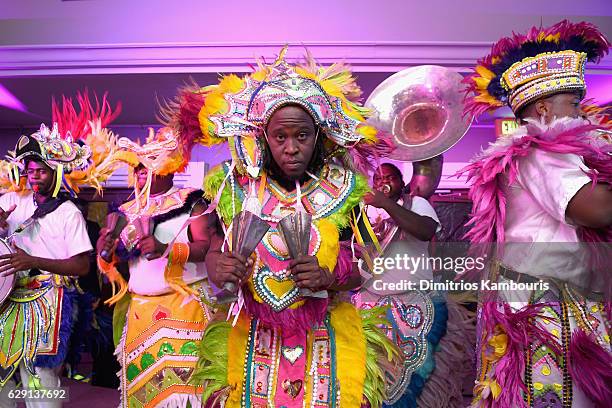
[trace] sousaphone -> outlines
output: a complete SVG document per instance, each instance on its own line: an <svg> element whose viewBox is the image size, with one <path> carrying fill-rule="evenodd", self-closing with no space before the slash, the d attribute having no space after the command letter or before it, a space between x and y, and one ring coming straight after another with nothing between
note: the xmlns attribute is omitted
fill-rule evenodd
<svg viewBox="0 0 612 408"><path fill-rule="evenodd" d="M410 183L411 194L427 198L432 195L440 182L443 161L442 154L455 145L466 133L471 123L471 118L467 121L463 116L464 87L461 82L463 78L460 74L440 66L430 65L423 65L405 69L392 75L376 87L367 100L365 105L373 111L369 122L374 126L392 135L396 150L390 155L389 159L413 163L413 176Z"/></svg>

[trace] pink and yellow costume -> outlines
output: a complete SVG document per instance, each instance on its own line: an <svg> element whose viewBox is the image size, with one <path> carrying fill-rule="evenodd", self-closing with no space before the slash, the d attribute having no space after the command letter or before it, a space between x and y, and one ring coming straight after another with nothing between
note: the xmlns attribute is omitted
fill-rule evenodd
<svg viewBox="0 0 612 408"><path fill-rule="evenodd" d="M360 92L349 72L341 65L318 67L312 59L303 65L290 65L283 59L284 51L273 65L261 65L257 71L242 78L232 75L224 77L218 85L204 89L206 99L199 116L204 144L229 142L233 160L213 170L205 179L205 193L209 199L218 198L217 214L228 230L234 215L250 200L257 200L261 207L261 217L270 224L270 229L254 251L254 269L247 285L242 288L243 305L232 325L228 322L213 323L208 328L202 343L199 377L205 384L205 396L211 406L244 407L359 407L363 405L380 406L384 396L384 371L378 363L384 361L390 366L396 349L376 327L382 321L379 310L359 311L339 296L320 299L302 296L288 272L288 251L277 230L277 223L282 217L295 211L297 193L286 191L263 169L262 154L266 143L262 130L276 109L289 104L299 105L309 113L321 131L328 154L322 168L301 186L300 202L313 219L308 253L317 257L320 264L334 273L337 284L346 283L353 266L350 241L341 241L342 232L355 225L360 209L361 198L368 189L366 178L358 169L362 169L375 150L385 151L388 147L364 121L365 112L352 101Z"/></svg>

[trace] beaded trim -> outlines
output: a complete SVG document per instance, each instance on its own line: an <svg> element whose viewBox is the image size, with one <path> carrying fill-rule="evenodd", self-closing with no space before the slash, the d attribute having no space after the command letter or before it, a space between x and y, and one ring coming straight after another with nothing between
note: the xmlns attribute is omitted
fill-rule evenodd
<svg viewBox="0 0 612 408"><path fill-rule="evenodd" d="M324 325L315 328L312 334L313 339L311 349L311 359L309 371L308 373L312 382L312 388L311 395L305 398L303 406L312 408L327 407L336 407L338 403L338 397L339 389L337 385L336 368L335 339L333 335L333 328L330 323L328 316ZM308 404L308 397L311 402Z"/></svg>
<svg viewBox="0 0 612 408"><path fill-rule="evenodd" d="M570 50L565 50L558 52L548 52L539 54L534 57L529 57L515 63L503 73L500 80L503 88L508 91L515 89L519 86L529 82L535 79L556 74L572 74L582 76L584 66L586 59L586 54L581 52L577 52Z"/></svg>
<svg viewBox="0 0 612 408"><path fill-rule="evenodd" d="M509 94L509 104L513 111L517 112L520 108L532 101L548 95L564 91L581 90L583 95L586 88L584 77L584 70L586 62L586 54L569 50L558 52L550 52L544 53L518 61L503 73L500 79L500 84Z"/></svg>
<svg viewBox="0 0 612 408"><path fill-rule="evenodd" d="M263 265L253 274L252 280L256 292L266 304L268 304L275 312L279 312L285 309L295 302L300 295L299 289L290 278L288 271L284 269L275 273L270 270L267 266ZM292 283L291 289L279 297L273 292L266 282L270 279L280 283L286 281Z"/></svg>
<svg viewBox="0 0 612 408"><path fill-rule="evenodd" d="M123 229L120 235L122 241L128 250L133 250L137 240L135 227L133 223L135 219L143 215L154 217L182 207L189 193L193 191L192 189L181 189L174 187L165 193L155 196L150 196L149 201L149 205L143 212L139 212L135 200L126 203L119 208L125 215L128 221L128 225Z"/></svg>
<svg viewBox="0 0 612 408"><path fill-rule="evenodd" d="M537 318L539 322L545 325L557 323L552 329L547 328L558 340L558 345L561 353L557 354L547 345L540 343L532 343L525 353L526 362L525 371L525 383L528 393L524 398L532 406L537 406L542 399L549 399L551 392L561 403L564 408L571 408L572 392L572 387L567 366L569 347L569 321L564 302L560 302L556 291L549 290L533 293L528 304L544 303L543 312L545 317ZM544 381L541 374L546 367L548 372ZM562 384L553 380L554 376L558 376ZM560 326L560 333L555 330Z"/></svg>
<svg viewBox="0 0 612 408"><path fill-rule="evenodd" d="M387 314L387 320L391 323L387 334L403 353L403 363L400 380L394 384L387 384L387 403L393 404L400 399L408 387L414 371L423 365L427 358L429 345L426 338L430 331L434 318L434 308L432 299L425 294L419 291L407 295L381 297L374 306L381 307L388 307Z"/></svg>
<svg viewBox="0 0 612 408"><path fill-rule="evenodd" d="M584 79L577 75L572 73L565 74L557 74L549 77L536 79L514 91L510 94L509 103L513 111L517 112L520 108L533 101L543 97L561 92L566 92L574 90L581 91L581 95L585 93L586 87Z"/></svg>
<svg viewBox="0 0 612 408"><path fill-rule="evenodd" d="M353 191L355 184L355 173L333 164L326 165L319 176L319 181L313 181L308 184L303 192L302 200L305 208L316 219L324 218L341 208L349 195ZM287 192L272 180L269 180L269 191L272 193L268 200L278 200L280 203L275 206L275 210L279 209L279 206L286 207L293 207L296 199L296 192ZM278 222L283 216L280 210L278 214L271 213L261 215L265 221ZM269 207L270 203L264 203L263 208ZM327 182L328 176L332 182Z"/></svg>
<svg viewBox="0 0 612 408"><path fill-rule="evenodd" d="M261 408L274 407L280 355L280 344L279 340L280 336L278 329L262 325L257 319L253 319L251 323L247 345L248 349L248 357L245 363L244 372L249 376L245 376L245 380L243 388L242 403L243 407Z"/></svg>
<svg viewBox="0 0 612 408"><path fill-rule="evenodd" d="M569 355L570 342L571 330L569 320L568 307L565 302L560 302L561 309L562 339L562 347L563 353L562 360L563 382L563 408L572 408L573 390L572 381L569 372L568 365L570 356Z"/></svg>
<svg viewBox="0 0 612 408"><path fill-rule="evenodd" d="M254 408L275 407L278 379L283 374L278 371L281 357L280 348L281 334L279 330L261 325L256 318L251 321L247 342L247 356L243 369L244 379L241 404L243 408ZM324 324L318 327L308 334L303 334L304 344L308 343L307 338L313 336L310 351L308 372L304 372L303 395L302 407L318 408L323 407L327 408L338 407L339 388L337 384L335 351L335 341L334 332L328 316ZM312 390L306 395L305 381L312 382Z"/></svg>

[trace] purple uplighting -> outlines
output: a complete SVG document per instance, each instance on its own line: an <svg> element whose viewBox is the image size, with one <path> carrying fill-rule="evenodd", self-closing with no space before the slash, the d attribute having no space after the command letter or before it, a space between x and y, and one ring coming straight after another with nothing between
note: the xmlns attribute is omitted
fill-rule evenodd
<svg viewBox="0 0 612 408"><path fill-rule="evenodd" d="M11 109L23 112L27 112L26 106L16 97L2 85L0 83L0 106L4 106Z"/></svg>

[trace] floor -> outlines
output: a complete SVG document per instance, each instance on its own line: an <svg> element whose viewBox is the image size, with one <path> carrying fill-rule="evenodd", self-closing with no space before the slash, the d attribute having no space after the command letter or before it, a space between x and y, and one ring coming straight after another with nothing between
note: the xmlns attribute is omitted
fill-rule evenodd
<svg viewBox="0 0 612 408"><path fill-rule="evenodd" d="M68 387L69 391L69 401L63 404L63 408L116 408L119 404L119 391L111 388L97 387L85 382L82 382L66 378L62 378L62 387ZM91 359L87 354L83 354L83 358L78 371L86 376L91 368ZM468 407L471 399L470 397L466 397L464 407ZM25 408L25 404L18 404L18 408ZM464 389L469 389L467 380Z"/></svg>

